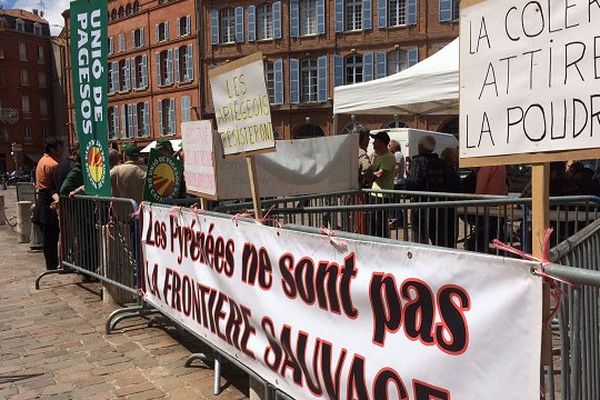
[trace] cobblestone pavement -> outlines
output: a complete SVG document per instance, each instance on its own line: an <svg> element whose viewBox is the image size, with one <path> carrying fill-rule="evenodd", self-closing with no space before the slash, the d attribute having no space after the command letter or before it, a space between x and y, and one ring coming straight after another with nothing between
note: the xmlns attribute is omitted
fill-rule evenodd
<svg viewBox="0 0 600 400"><path fill-rule="evenodd" d="M74 274L45 277L40 291L34 290L34 282L37 275L43 271L43 254L30 252L27 244L17 244L14 232L7 226L0 226L0 399L130 399L135 400L158 399L221 399L225 400L244 399L247 392L247 377L235 367L226 364L223 369L223 393L218 397L212 396L213 372L198 362L198 367L184 368L184 360L192 352L203 351L202 347L189 335L172 327L148 328L146 320L140 318L122 322L117 331L110 335L104 334L104 321L112 309L104 304L99 297L100 288L98 284L81 283L81 278ZM0 191L5 198L8 217L15 215L15 190Z"/></svg>

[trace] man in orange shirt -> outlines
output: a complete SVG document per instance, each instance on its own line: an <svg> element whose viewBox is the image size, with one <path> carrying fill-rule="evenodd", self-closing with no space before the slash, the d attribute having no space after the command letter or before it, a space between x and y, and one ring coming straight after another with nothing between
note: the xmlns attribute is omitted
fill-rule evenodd
<svg viewBox="0 0 600 400"><path fill-rule="evenodd" d="M43 235L43 247L47 270L56 270L59 264L58 253L59 229L59 225L57 213L51 206L53 199L53 195L58 192L60 188L57 188L53 178L54 171L56 170L62 157L64 148L64 144L61 140L52 139L46 144L45 153L38 163L36 170L36 187L38 191L34 221L39 225Z"/></svg>

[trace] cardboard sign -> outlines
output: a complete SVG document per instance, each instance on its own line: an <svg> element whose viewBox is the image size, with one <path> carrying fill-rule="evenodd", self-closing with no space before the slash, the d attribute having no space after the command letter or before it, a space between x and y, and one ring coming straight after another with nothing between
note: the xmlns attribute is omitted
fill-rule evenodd
<svg viewBox="0 0 600 400"><path fill-rule="evenodd" d="M165 207L143 205L143 298L170 318L185 326L244 364L271 384L296 399L426 399L531 400L539 397L540 379L539 367L541 334L542 278L529 273L533 263L507 258L403 243L389 244L343 239L330 240L327 236L267 227L253 222L233 221L229 216L217 217L184 209L175 214Z"/></svg>
<svg viewBox="0 0 600 400"><path fill-rule="evenodd" d="M183 167L181 161L172 156L161 155L158 150L152 149L150 153L149 162L146 177L146 181L144 189L144 200L154 203L170 204L175 199L179 196L180 191L183 178Z"/></svg>
<svg viewBox="0 0 600 400"><path fill-rule="evenodd" d="M584 0L550 0L542 2L524 0L502 1L487 0L461 9L460 35L460 158L484 157L528 153L541 153L600 148L600 37L597 30L600 25L600 2ZM519 162L565 160L565 154L554 154L541 158L520 158ZM594 151L578 157L587 157L600 152ZM497 164L511 161L498 157ZM577 157L573 152L567 157Z"/></svg>
<svg viewBox="0 0 600 400"><path fill-rule="evenodd" d="M80 154L82 162L85 192L90 195L111 196L111 188L108 145L108 74L107 65L108 43L107 25L108 21L107 0L92 1L80 0L71 2L70 13L72 76L73 88L78 88L73 91L74 100L75 128L80 146Z"/></svg>
<svg viewBox="0 0 600 400"><path fill-rule="evenodd" d="M209 75L216 120L225 156L244 153L245 156L259 151L273 150L275 146L275 142L271 120L270 103L264 78L264 69L262 53L255 54L226 64L209 71Z"/></svg>
<svg viewBox="0 0 600 400"><path fill-rule="evenodd" d="M184 173L187 193L209 198L216 198L217 194L217 187L215 167L215 158L212 125L211 121L190 121L181 124L183 149L185 149L184 156Z"/></svg>

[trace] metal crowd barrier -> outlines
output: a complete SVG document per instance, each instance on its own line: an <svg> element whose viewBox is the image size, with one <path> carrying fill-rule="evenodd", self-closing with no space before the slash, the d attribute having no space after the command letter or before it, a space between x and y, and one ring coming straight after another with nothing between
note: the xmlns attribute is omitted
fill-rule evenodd
<svg viewBox="0 0 600 400"><path fill-rule="evenodd" d="M35 203L36 199L36 194L35 183L31 182L17 182L15 185L16 188L17 202L22 201L30 201Z"/></svg>
<svg viewBox="0 0 600 400"><path fill-rule="evenodd" d="M573 286L561 284L561 290L566 294L561 297L560 308L556 319L553 324L553 361L546 375L546 383L549 388L554 388L549 399L554 400L554 392L559 393L561 400L595 400L600 398L600 289L600 225L600 219L587 226L552 249L551 260L559 264L576 267L584 270L585 276L588 280L585 285ZM574 268L567 268L562 271L561 278L576 283L571 275Z"/></svg>

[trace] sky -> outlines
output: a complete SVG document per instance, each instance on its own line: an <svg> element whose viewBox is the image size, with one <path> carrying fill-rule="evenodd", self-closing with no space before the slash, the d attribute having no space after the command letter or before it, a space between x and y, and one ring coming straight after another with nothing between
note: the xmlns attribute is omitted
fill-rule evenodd
<svg viewBox="0 0 600 400"><path fill-rule="evenodd" d="M58 35L60 32L64 24L64 20L61 14L64 10L69 8L70 0L43 0L44 7L40 7L40 0L0 0L0 5L2 5L4 9L14 9L12 8L24 9L30 11L34 9L44 10L44 18L49 22L52 35Z"/></svg>

